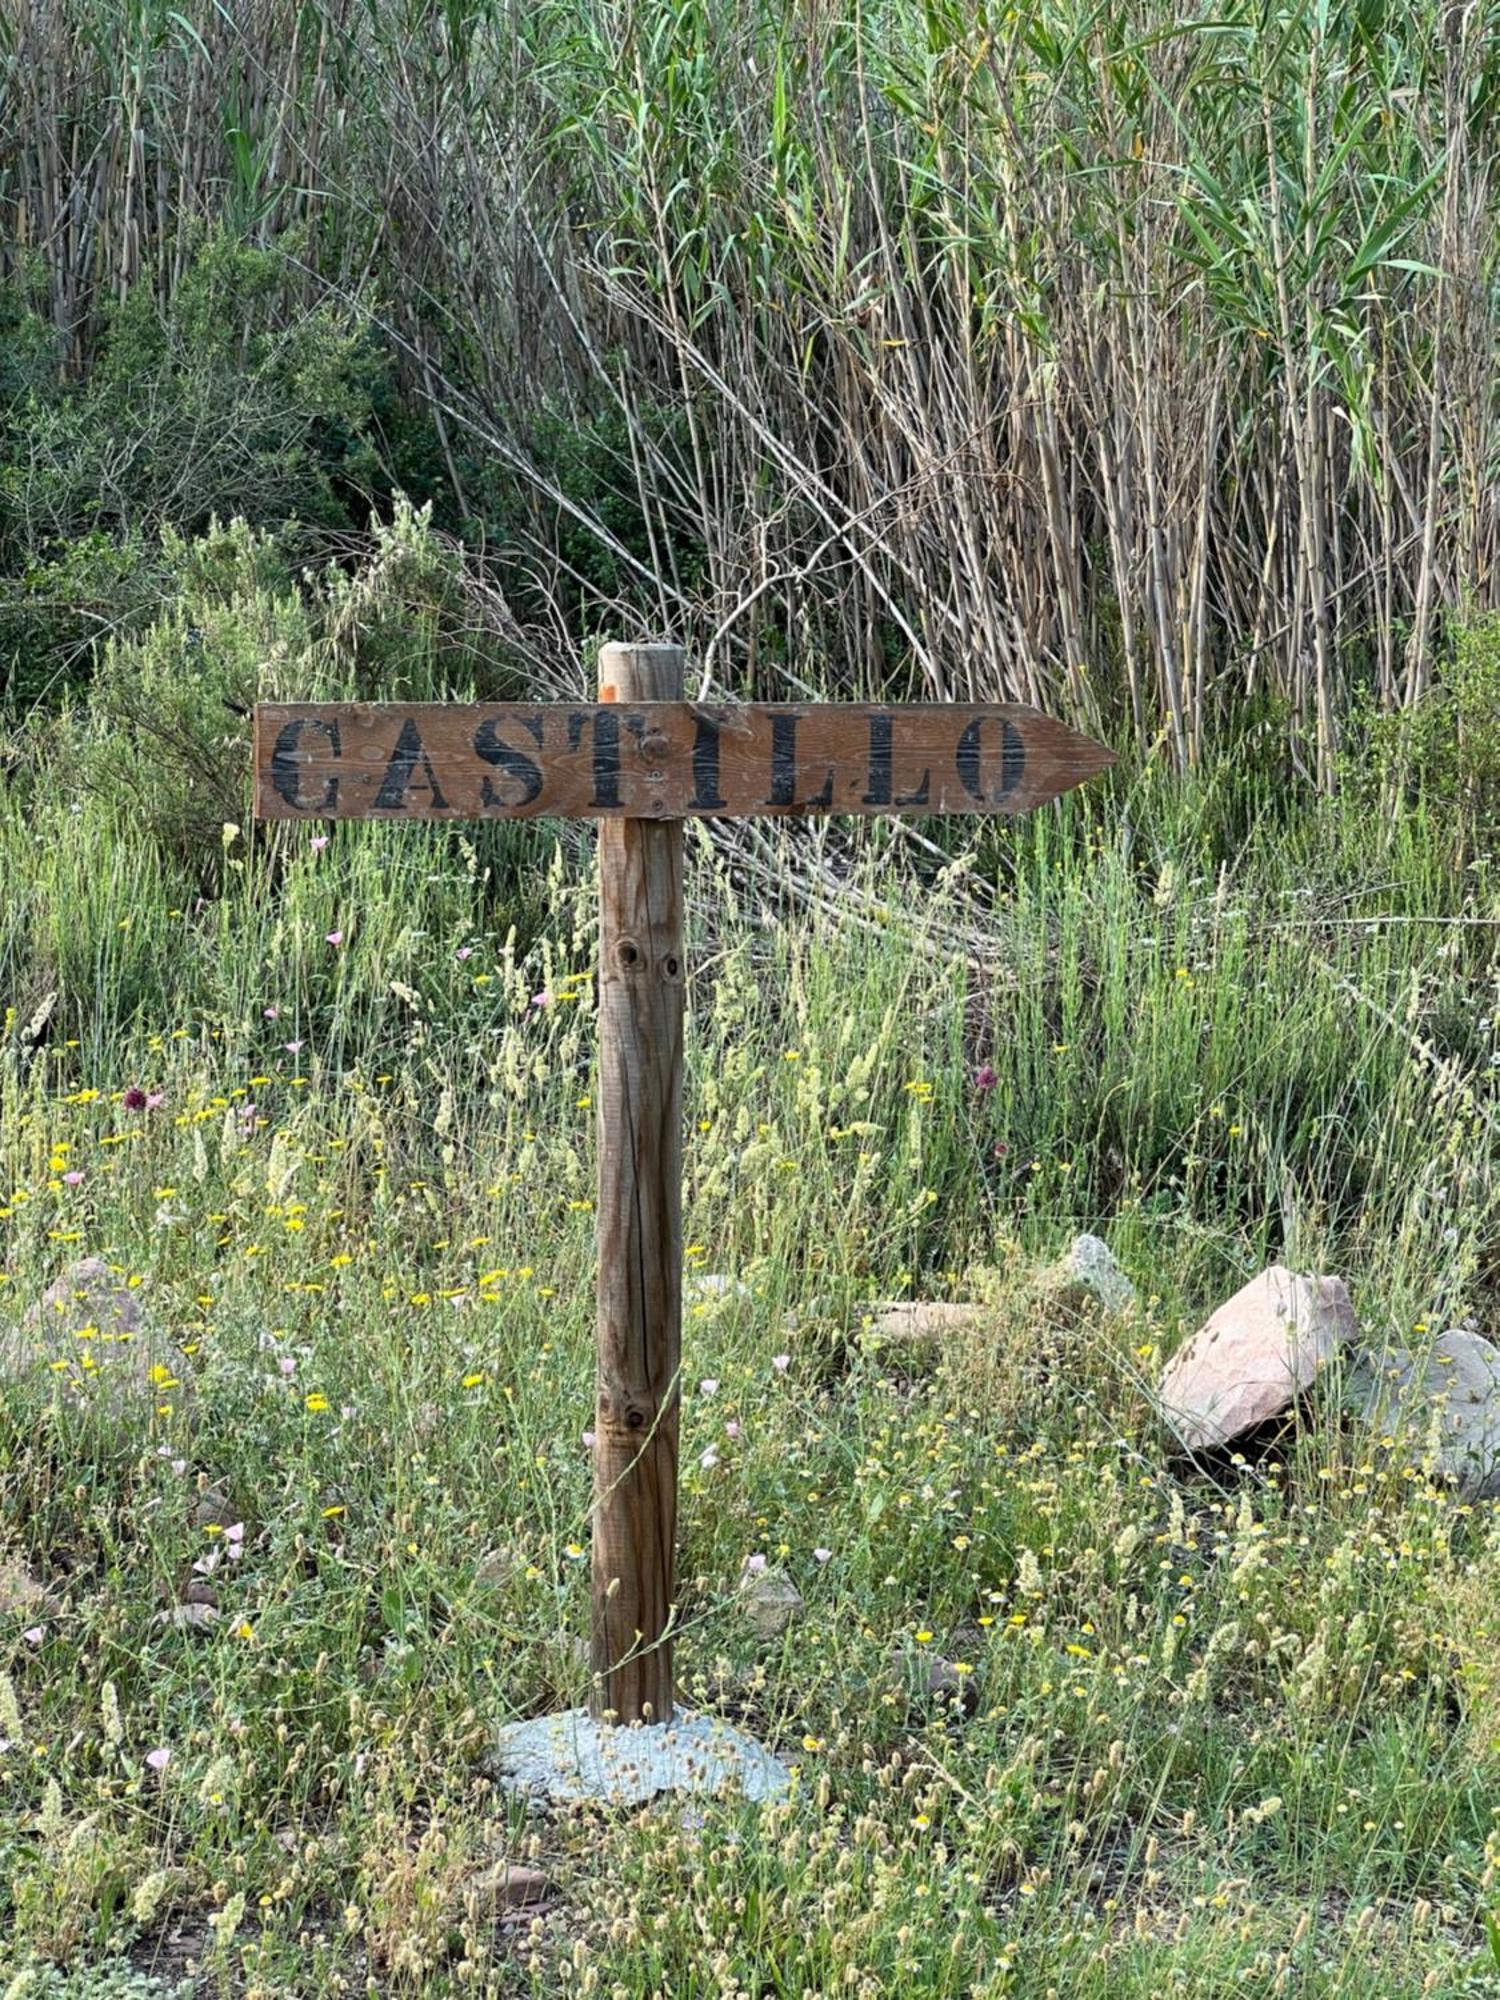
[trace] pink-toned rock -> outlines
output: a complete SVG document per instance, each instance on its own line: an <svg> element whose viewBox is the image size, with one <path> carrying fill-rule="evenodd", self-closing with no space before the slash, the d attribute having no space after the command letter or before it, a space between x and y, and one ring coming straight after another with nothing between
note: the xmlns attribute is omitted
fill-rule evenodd
<svg viewBox="0 0 1500 2000"><path fill-rule="evenodd" d="M1162 1371L1158 1400L1165 1421L1188 1451L1202 1451L1220 1446L1289 1408L1341 1346L1357 1339L1358 1328L1346 1287L1340 1278L1293 1273L1273 1264L1222 1305Z"/></svg>
<svg viewBox="0 0 1500 2000"><path fill-rule="evenodd" d="M878 1343L920 1342L939 1341L949 1335L960 1335L974 1331L984 1322L984 1308L977 1304L935 1301L885 1303L872 1307L864 1323L864 1337Z"/></svg>

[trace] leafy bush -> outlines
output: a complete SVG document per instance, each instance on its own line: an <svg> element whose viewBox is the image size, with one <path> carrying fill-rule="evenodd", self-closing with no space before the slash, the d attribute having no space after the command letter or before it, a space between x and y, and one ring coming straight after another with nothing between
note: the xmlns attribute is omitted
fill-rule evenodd
<svg viewBox="0 0 1500 2000"><path fill-rule="evenodd" d="M148 557L163 596L145 629L106 640L86 702L24 736L20 767L42 800L89 801L105 824L149 835L174 863L196 871L205 884L217 874L225 822L244 823L249 812L250 711L258 698L442 699L516 694L518 685L455 548L432 529L431 512L398 500L391 522L375 522L360 559L294 577L286 537L238 520L189 539L165 527Z"/></svg>
<svg viewBox="0 0 1500 2000"><path fill-rule="evenodd" d="M0 331L9 335L10 357L0 369L0 691L16 706L31 705L82 679L108 641L135 630L172 583L171 549L160 540L165 525L190 538L231 513L260 528L341 529L362 515L382 481L370 438L372 400L383 365L361 309L329 304L297 311L286 298L288 258L215 235L206 240L164 311L151 284L137 284L113 310L98 364L82 384L64 382L49 334L16 285L0 299Z"/></svg>
<svg viewBox="0 0 1500 2000"><path fill-rule="evenodd" d="M5 1990L5 2000L190 2000L195 1984L190 1980L170 1984L133 1968L125 1959L113 1958L95 1967L74 1967L66 1971L51 1966L33 1965L21 1967Z"/></svg>
<svg viewBox="0 0 1500 2000"><path fill-rule="evenodd" d="M224 823L245 815L250 715L263 672L276 672L277 662L306 656L312 635L307 605L278 562L275 540L238 521L189 545L168 529L162 543L179 579L175 595L143 634L108 643L86 709L63 737L79 790L98 796L116 824L133 823L185 861L213 856Z"/></svg>

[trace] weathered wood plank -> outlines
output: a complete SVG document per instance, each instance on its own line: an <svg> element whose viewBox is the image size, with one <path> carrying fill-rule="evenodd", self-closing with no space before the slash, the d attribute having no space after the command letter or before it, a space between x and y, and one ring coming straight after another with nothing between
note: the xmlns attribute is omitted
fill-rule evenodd
<svg viewBox="0 0 1500 2000"><path fill-rule="evenodd" d="M615 700L592 704L263 704L255 712L255 811L261 819L390 818L399 820L542 816L665 819L699 816L1006 814L1029 810L1083 782L1115 761L1108 749L1022 704L732 705L653 700L622 682Z"/></svg>
<svg viewBox="0 0 1500 2000"><path fill-rule="evenodd" d="M598 849L600 903L597 1246L597 1365L592 1552L591 1708L622 1722L670 1720L673 1702L672 1623L674 1614L681 1331L681 1219L684 968L682 823L619 818L600 825ZM620 704L681 692L685 656L679 648L606 646L600 658L601 692L612 691Z"/></svg>

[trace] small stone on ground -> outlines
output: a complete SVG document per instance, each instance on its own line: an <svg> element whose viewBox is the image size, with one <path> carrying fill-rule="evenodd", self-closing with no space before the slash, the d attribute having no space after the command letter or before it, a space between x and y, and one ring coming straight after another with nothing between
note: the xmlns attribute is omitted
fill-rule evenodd
<svg viewBox="0 0 1500 2000"><path fill-rule="evenodd" d="M76 1400L115 1421L182 1398L189 1392L188 1364L178 1349L145 1317L143 1286L97 1257L83 1258L66 1269L19 1320L0 1321L0 1380L62 1386Z"/></svg>
<svg viewBox="0 0 1500 2000"><path fill-rule="evenodd" d="M548 1878L542 1871L509 1861L502 1861L476 1874L466 1885L465 1898L498 1911L518 1908L543 1902L550 1893L551 1885Z"/></svg>
<svg viewBox="0 0 1500 2000"><path fill-rule="evenodd" d="M798 1589L784 1570L757 1565L755 1559L747 1558L742 1568L738 1587L749 1622L760 1639L773 1639L780 1636L803 1615L804 1601Z"/></svg>
<svg viewBox="0 0 1500 2000"><path fill-rule="evenodd" d="M984 1318L984 1308L972 1303L932 1301L890 1303L873 1307L868 1314L863 1331L866 1339L876 1343L929 1342L974 1331Z"/></svg>
<svg viewBox="0 0 1500 2000"><path fill-rule="evenodd" d="M1084 1233L1075 1237L1067 1253L1043 1275L1044 1290L1078 1310L1091 1302L1107 1313L1120 1314L1134 1309L1137 1290L1105 1242L1092 1234Z"/></svg>

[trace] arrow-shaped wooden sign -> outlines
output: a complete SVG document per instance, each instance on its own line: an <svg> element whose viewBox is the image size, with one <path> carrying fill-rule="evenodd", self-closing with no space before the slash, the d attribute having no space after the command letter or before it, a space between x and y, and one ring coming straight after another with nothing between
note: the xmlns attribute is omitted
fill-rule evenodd
<svg viewBox="0 0 1500 2000"><path fill-rule="evenodd" d="M1032 709L1018 705L733 705L606 700L594 705L498 705L390 704L264 705L256 710L256 813L263 818L682 817L1014 813L1040 806L1108 766L1112 752Z"/></svg>
<svg viewBox="0 0 1500 2000"><path fill-rule="evenodd" d="M1044 804L1109 766L1113 753L1032 709L1017 705L725 705L682 700L684 656L676 646L604 647L598 704L265 704L255 710L255 813L270 820L516 818L546 815L599 818L600 903L596 1395L593 1514L592 1709L599 1719L664 1723L672 1718L680 1355L683 989L682 819L692 816L1011 814Z"/></svg>

